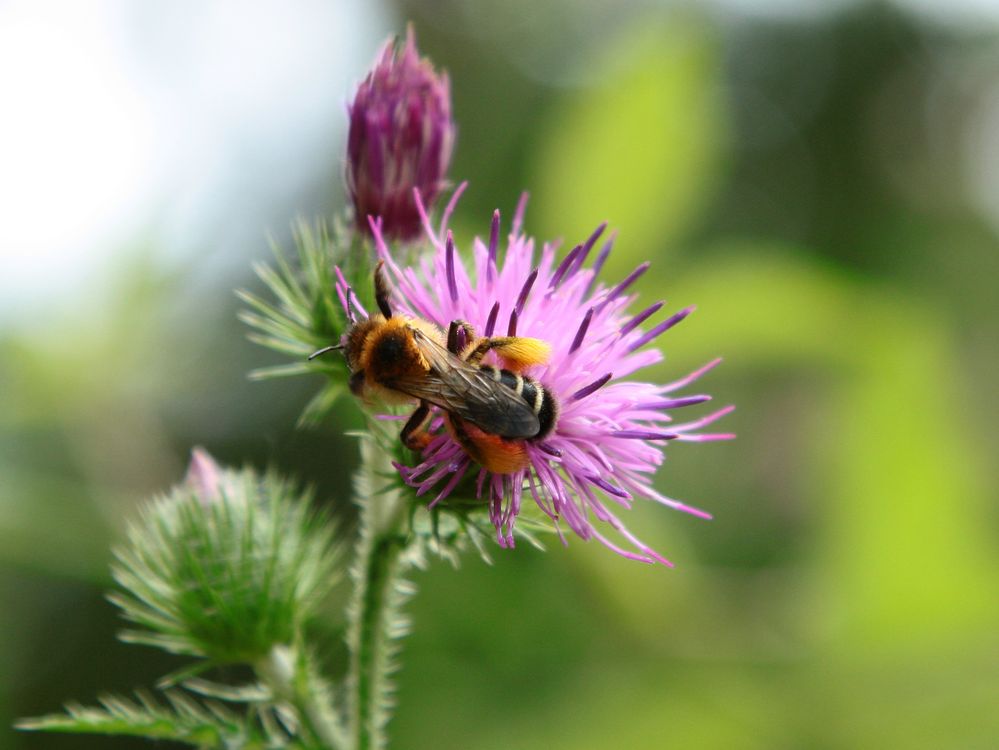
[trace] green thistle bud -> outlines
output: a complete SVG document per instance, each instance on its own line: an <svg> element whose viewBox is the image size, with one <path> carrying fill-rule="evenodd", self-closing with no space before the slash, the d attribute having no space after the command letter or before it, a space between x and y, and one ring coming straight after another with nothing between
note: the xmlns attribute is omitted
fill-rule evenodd
<svg viewBox="0 0 999 750"><path fill-rule="evenodd" d="M266 656L275 645L291 643L336 579L338 557L331 521L309 510L309 500L289 483L271 474L259 476L249 469L238 471L220 468L208 454L196 448L187 480L144 508L138 520L129 527L127 545L117 551L112 573L123 590L109 597L139 629L125 631L122 639L155 646L171 652L203 657L217 663L253 663Z"/></svg>

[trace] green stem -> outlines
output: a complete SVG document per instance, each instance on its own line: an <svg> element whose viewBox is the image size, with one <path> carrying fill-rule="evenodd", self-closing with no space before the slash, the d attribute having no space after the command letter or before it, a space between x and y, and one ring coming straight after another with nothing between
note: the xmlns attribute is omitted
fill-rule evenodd
<svg viewBox="0 0 999 750"><path fill-rule="evenodd" d="M400 610L409 590L402 576L407 566L405 560L406 544L403 529L405 522L404 501L398 490L386 486L386 477L394 474L389 455L381 449L376 435L363 440L361 446L362 463L356 482L359 511L359 535L351 575L354 586L353 598L348 611L348 645L351 655L349 678L352 742L352 750L380 750L386 746L385 727L388 721L392 687L389 677L393 669L393 657L397 649L396 640L406 631Z"/></svg>
<svg viewBox="0 0 999 750"><path fill-rule="evenodd" d="M280 645L274 647L267 656L256 665L256 671L264 683L268 685L275 698L293 706L301 726L301 734L315 748L325 750L344 750L348 745L345 733L337 718L328 693L324 685L317 684L313 666L303 654L288 646Z"/></svg>

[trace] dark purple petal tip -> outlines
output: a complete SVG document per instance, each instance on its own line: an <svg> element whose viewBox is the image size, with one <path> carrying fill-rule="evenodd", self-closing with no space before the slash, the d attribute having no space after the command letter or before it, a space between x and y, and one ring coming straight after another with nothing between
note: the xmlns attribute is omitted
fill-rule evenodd
<svg viewBox="0 0 999 750"><path fill-rule="evenodd" d="M692 312L696 309L695 306L690 306L678 312L649 331L630 345L629 351L633 351L645 345L683 320Z"/></svg>
<svg viewBox="0 0 999 750"><path fill-rule="evenodd" d="M598 476L590 475L585 478L591 483L610 495L624 499L630 499L631 495L622 489L614 485Z"/></svg>
<svg viewBox="0 0 999 750"><path fill-rule="evenodd" d="M458 294L457 283L455 273L455 249L452 231L448 230L446 237L446 253L445 258L447 282L450 297L453 303L458 300Z"/></svg>
<svg viewBox="0 0 999 750"><path fill-rule="evenodd" d="M637 408L643 410L665 410L678 408L703 403L711 400L711 396L702 394L672 399L666 399L658 401L646 402L637 405Z"/></svg>
<svg viewBox="0 0 999 750"><path fill-rule="evenodd" d="M528 276L523 285L518 296L515 307L519 314L522 311L540 270L536 267Z"/></svg>
<svg viewBox="0 0 999 750"><path fill-rule="evenodd" d="M571 397L570 401L577 401L587 397L597 391L613 378L613 373L608 373L584 387L576 391Z"/></svg>
<svg viewBox="0 0 999 750"><path fill-rule="evenodd" d="M649 440L673 440L680 436L675 433L669 433L658 431L626 430L620 430L609 434L612 437L628 439Z"/></svg>
<svg viewBox="0 0 999 750"><path fill-rule="evenodd" d="M501 218L499 209L496 209L493 214L490 229L490 235L488 249L488 258L487 273L491 275L496 266L497 260L498 246Z"/></svg>
<svg viewBox="0 0 999 750"><path fill-rule="evenodd" d="M568 352L573 353L581 346L591 322L594 312L594 308L590 307L587 311L577 330L576 334Z"/></svg>
<svg viewBox="0 0 999 750"><path fill-rule="evenodd" d="M487 337L491 336L495 330L495 326L498 315L500 304L497 300L492 307L488 316L486 324L483 331L483 335Z"/></svg>

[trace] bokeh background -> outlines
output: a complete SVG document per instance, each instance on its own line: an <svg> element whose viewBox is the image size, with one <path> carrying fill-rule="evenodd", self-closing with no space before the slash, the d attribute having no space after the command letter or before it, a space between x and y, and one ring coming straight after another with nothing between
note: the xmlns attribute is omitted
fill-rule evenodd
<svg viewBox="0 0 999 750"><path fill-rule="evenodd" d="M999 3L982 0L719 0L701 4L576 0L484 2L136 2L40 3L7 0L0 13L0 748L145 748L126 740L22 735L8 728L16 717L53 711L64 701L147 685L178 664L154 651L116 643L117 616L107 601L109 550L138 501L181 478L191 445L202 444L224 462L274 466L315 483L323 500L343 507L357 447L341 433L358 419L355 404L344 401L338 422L301 432L293 424L317 382L248 382L246 371L278 360L245 340L233 288L259 289L249 263L268 259L268 236L287 245L291 220L340 210L346 100L385 37L413 21L422 49L450 72L460 131L453 176L472 181L457 215L458 239L485 232L494 206L509 215L522 188L531 190L528 230L575 243L605 218L620 231L612 276L652 258L639 292L699 311L662 341L667 357L653 375L664 382L719 354L727 359L700 387L739 407L724 425L740 434L735 443L671 446L658 486L716 515L709 523L646 504L627 515L629 525L679 564L675 571L637 565L574 539L568 549L498 551L490 568L471 555L457 572L441 562L420 575L392 732L398 748L956 748L999 748L999 519L996 475L999 348Z"/></svg>

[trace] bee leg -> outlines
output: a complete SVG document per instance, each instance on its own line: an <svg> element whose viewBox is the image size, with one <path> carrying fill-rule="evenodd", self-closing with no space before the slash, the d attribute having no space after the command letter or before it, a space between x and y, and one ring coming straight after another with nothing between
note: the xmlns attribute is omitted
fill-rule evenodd
<svg viewBox="0 0 999 750"><path fill-rule="evenodd" d="M391 285L385 273L383 260L379 260L375 267L374 276L374 287L376 304L386 319L392 317L392 312L389 303L389 299L392 289Z"/></svg>
<svg viewBox="0 0 999 750"><path fill-rule="evenodd" d="M430 442L431 436L427 429L429 425L431 414L430 407L427 402L421 401L419 406L408 419L401 431L400 436L401 441L406 447L415 452L422 452Z"/></svg>
<svg viewBox="0 0 999 750"><path fill-rule="evenodd" d="M489 338L484 338L471 349L463 358L467 362L471 365L478 365L489 350L493 348L493 339Z"/></svg>
<svg viewBox="0 0 999 750"><path fill-rule="evenodd" d="M545 342L534 338L510 336L484 338L463 358L470 364L478 366L487 352L495 351L504 362L507 367L518 372L532 365L546 363L550 354L550 346Z"/></svg>
<svg viewBox="0 0 999 750"><path fill-rule="evenodd" d="M461 320L453 320L450 324L447 336L447 348L452 353L458 355L475 339L475 333L473 327L465 321Z"/></svg>

